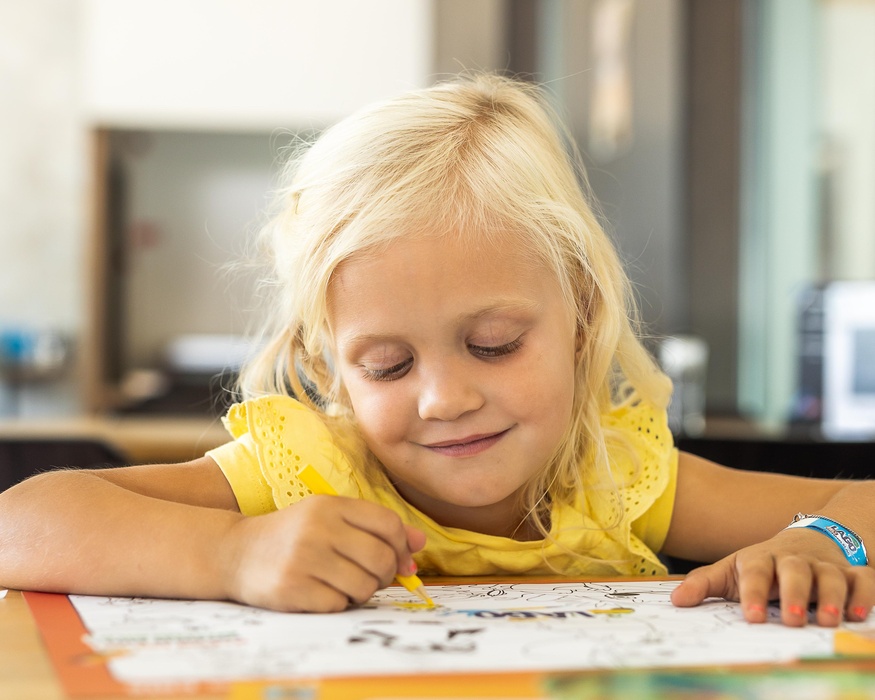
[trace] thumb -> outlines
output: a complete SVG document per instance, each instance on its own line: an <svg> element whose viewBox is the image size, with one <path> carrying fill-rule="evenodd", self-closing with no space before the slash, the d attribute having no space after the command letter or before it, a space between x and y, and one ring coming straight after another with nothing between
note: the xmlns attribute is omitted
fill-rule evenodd
<svg viewBox="0 0 875 700"><path fill-rule="evenodd" d="M700 604L707 598L712 597L729 598L733 597L734 589L732 585L731 566L725 559L718 563L701 567L691 571L679 585L672 591L671 602L678 607L692 607Z"/></svg>
<svg viewBox="0 0 875 700"><path fill-rule="evenodd" d="M412 553L419 551L425 546L426 538L425 534L421 530L405 524L408 550ZM400 563L399 572L401 575L408 576L415 574L417 570L417 566L412 557L408 556L407 561Z"/></svg>
<svg viewBox="0 0 875 700"><path fill-rule="evenodd" d="M426 534L414 526L405 525L407 536L407 543L411 552L416 552L424 548L426 541Z"/></svg>

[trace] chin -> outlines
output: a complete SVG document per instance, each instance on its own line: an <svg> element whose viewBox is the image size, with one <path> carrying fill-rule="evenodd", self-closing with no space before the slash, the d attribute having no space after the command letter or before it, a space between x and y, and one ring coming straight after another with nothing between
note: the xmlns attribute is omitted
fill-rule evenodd
<svg viewBox="0 0 875 700"><path fill-rule="evenodd" d="M484 495L484 491L469 490L462 494L446 494L442 496L435 496L434 498L451 506L463 508L487 508L505 504L516 498L517 492L508 493L503 491L497 494Z"/></svg>

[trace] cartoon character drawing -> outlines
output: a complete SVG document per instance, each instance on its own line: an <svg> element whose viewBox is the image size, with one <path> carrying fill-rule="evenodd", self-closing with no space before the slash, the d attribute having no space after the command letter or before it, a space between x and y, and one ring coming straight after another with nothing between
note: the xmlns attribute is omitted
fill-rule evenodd
<svg viewBox="0 0 875 700"><path fill-rule="evenodd" d="M484 631L479 627L462 628L437 622L414 620L407 622L380 621L376 620L365 624L347 639L347 643L353 646L362 645L375 645L389 650L415 654L448 653L455 654L476 652L477 648L476 636Z"/></svg>

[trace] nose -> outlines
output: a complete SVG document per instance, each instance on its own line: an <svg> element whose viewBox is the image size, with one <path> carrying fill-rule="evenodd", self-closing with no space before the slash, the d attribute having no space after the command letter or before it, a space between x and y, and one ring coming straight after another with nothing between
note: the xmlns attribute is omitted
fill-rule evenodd
<svg viewBox="0 0 875 700"><path fill-rule="evenodd" d="M443 361L439 364L421 368L422 379L418 398L418 410L421 420L432 420L449 421L457 419L463 415L481 408L485 402L485 397L476 380L477 376L464 366L464 362Z"/></svg>

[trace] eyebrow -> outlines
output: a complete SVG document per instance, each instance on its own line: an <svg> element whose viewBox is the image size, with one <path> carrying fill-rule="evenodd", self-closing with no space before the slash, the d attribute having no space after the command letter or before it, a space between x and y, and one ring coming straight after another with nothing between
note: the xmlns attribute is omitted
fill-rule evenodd
<svg viewBox="0 0 875 700"><path fill-rule="evenodd" d="M494 314L509 313L532 313L540 310L541 305L534 301L515 298L500 298L491 301L479 309L470 313L461 314L455 319L459 322L463 322L477 319Z"/></svg>
<svg viewBox="0 0 875 700"><path fill-rule="evenodd" d="M521 313L530 314L538 312L542 305L534 301L515 298L499 298L490 300L480 308L468 313L462 313L455 318L455 322L459 324L478 320L494 314L508 314ZM397 340L400 336L395 333L354 333L345 338L345 343L351 346L357 346L373 342L383 342Z"/></svg>

